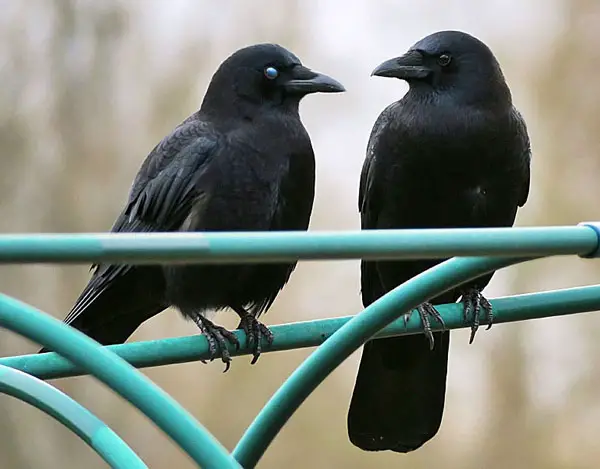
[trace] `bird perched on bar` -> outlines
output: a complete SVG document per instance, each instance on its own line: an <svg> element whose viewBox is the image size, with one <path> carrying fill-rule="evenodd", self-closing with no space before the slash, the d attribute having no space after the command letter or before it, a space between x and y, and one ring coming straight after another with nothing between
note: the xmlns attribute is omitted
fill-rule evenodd
<svg viewBox="0 0 600 469"><path fill-rule="evenodd" d="M134 181L125 207L112 228L111 232L175 232L307 230L313 206L315 183L315 163L311 140L299 117L299 103L307 94L343 92L345 87L329 76L310 70L290 51L276 44L258 44L238 50L223 62L213 76L199 110L186 119L158 144L145 159ZM184 317L193 320L208 340L211 360L219 356L229 369L231 359L226 342L239 346L236 335L210 320L206 312L230 308L238 314L255 364L261 352L261 340L272 341L272 333L258 319L271 305L292 274L297 262L268 264L237 264L95 265L92 277L64 321L104 345L122 343L145 321L170 306L177 307Z"/></svg>
<svg viewBox="0 0 600 469"><path fill-rule="evenodd" d="M530 183L530 142L524 120L512 103L511 93L495 56L484 43L468 34L456 31L441 31L428 36L416 43L402 56L385 61L374 70L372 75L408 81L409 90L403 98L387 107L376 120L369 140L360 180L359 203L362 229L508 227L513 225L518 207L522 207L527 201ZM470 344L479 325L480 312L484 312L489 329L493 319L491 305L481 293L493 277L491 273L445 293L417 307L425 330L423 334L373 340L365 344L348 413L348 432L351 443L364 450L372 451L388 450L403 453L417 450L439 431L444 407L449 344L449 331L431 332L431 322L444 323L433 305L454 302L461 298L466 323L471 325ZM391 290L443 260L408 260L404 261L361 261L361 292L365 308Z"/></svg>

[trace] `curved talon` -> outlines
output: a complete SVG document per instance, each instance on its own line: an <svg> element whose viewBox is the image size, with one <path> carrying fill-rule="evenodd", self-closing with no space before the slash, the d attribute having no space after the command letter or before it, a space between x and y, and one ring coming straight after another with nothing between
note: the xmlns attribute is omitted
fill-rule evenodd
<svg viewBox="0 0 600 469"><path fill-rule="evenodd" d="M487 326L486 330L490 329L493 323L493 315L492 306L488 300L484 297L478 289L472 288L465 292L462 299L463 307L463 319L465 323L471 325L471 332L469 342L469 344L472 344L475 336L480 324L480 312L482 308L485 313Z"/></svg>
<svg viewBox="0 0 600 469"><path fill-rule="evenodd" d="M406 331L408 324L408 322L412 313L412 311L408 313L403 315L403 320L404 328Z"/></svg>
<svg viewBox="0 0 600 469"><path fill-rule="evenodd" d="M488 330L492 327L493 321L493 312L491 303L482 295L481 296L481 306L484 310L486 314L486 318L487 328L484 330Z"/></svg>
<svg viewBox="0 0 600 469"><path fill-rule="evenodd" d="M430 317L432 317L441 324L443 330L445 330L445 324L441 316L437 310L429 303L423 303L417 307L417 311L420 317L423 324L424 333L428 340L430 345L430 350L433 350L435 344L433 334L431 328Z"/></svg>
<svg viewBox="0 0 600 469"><path fill-rule="evenodd" d="M252 365L256 363L262 352L262 342L263 338L267 340L268 345L271 345L273 341L273 335L269 328L257 320L255 317L248 313L244 315L241 319L238 329L242 329L245 331L247 339L247 347L253 351L253 358L251 362Z"/></svg>
<svg viewBox="0 0 600 469"><path fill-rule="evenodd" d="M231 363L231 356L228 349L227 343L228 341L238 349L240 348L240 344L235 334L223 327L216 325L200 314L197 314L192 318L208 341L209 353L209 361L213 361L215 358L220 357L225 366L224 372L226 372L230 369ZM199 360L203 363L206 364L206 360ZM218 350L220 350L220 355L219 355Z"/></svg>

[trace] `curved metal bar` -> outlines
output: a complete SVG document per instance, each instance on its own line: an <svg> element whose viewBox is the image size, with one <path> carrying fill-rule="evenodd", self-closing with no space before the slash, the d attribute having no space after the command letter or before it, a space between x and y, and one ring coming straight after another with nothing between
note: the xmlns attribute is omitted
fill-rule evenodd
<svg viewBox="0 0 600 469"><path fill-rule="evenodd" d="M99 419L84 407L56 388L30 375L8 367L0 365L0 392L12 396L37 408L57 420L76 434L99 454L112 468L123 469L147 469L147 466L137 455L118 435Z"/></svg>
<svg viewBox="0 0 600 469"><path fill-rule="evenodd" d="M168 435L203 468L239 468L240 466L220 443L178 403L154 383L117 356L88 337L48 315L26 304L0 293L0 325L57 351L75 364L87 369L95 376L129 401L149 417L160 428Z"/></svg>
<svg viewBox="0 0 600 469"><path fill-rule="evenodd" d="M485 256L530 257L573 254L588 256L598 251L600 231L596 231L592 222L587 225L555 227L377 230L323 232L288 232L120 233L86 234L32 234L0 235L0 263L39 263L126 262L130 264L191 261L199 263L258 262L263 263L307 259L399 259L444 258L456 256Z"/></svg>
<svg viewBox="0 0 600 469"><path fill-rule="evenodd" d="M595 285L490 299L494 312L494 323L496 324L594 311L600 309L600 285ZM106 347L136 368L150 367L208 359L208 346L205 338L200 335L189 336L138 342L110 346ZM339 329L351 320L354 316L347 316L319 320L277 325L269 327L275 336L271 349L264 343L263 353L319 346ZM56 353L45 353L0 358L0 364L23 371L41 379L51 379L83 375L88 373ZM405 327L403 319L398 319L374 336L379 338L422 333L422 326L417 315L413 315ZM442 316L448 329L465 328L462 318L462 305L454 303L436 306ZM232 347L230 351L232 355L246 355L252 352L243 346L238 352ZM245 344L245 333L236 329L236 334L241 344ZM435 330L438 325L434 322L431 327Z"/></svg>
<svg viewBox="0 0 600 469"><path fill-rule="evenodd" d="M324 379L352 353L381 329L406 312L410 311L421 303L454 287L489 272L530 259L481 257L482 258L452 258L414 277L377 300L347 323L311 354L292 374L275 393L250 425L232 453L243 467L250 468L256 465L272 441L294 412Z"/></svg>

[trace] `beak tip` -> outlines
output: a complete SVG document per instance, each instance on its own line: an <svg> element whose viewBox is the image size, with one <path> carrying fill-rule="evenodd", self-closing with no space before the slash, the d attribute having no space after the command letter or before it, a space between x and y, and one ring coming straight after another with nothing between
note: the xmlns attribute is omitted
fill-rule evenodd
<svg viewBox="0 0 600 469"><path fill-rule="evenodd" d="M311 75L310 77L301 77L290 81L285 84L285 87L292 92L299 92L305 95L315 93L337 93L346 91L345 87L340 82L329 76L324 74L310 71Z"/></svg>
<svg viewBox="0 0 600 469"><path fill-rule="evenodd" d="M371 72L370 76L373 77L373 76L386 77L386 72L388 72L394 68L394 67L391 66L390 61L387 61L379 65Z"/></svg>
<svg viewBox="0 0 600 469"><path fill-rule="evenodd" d="M423 58L420 52L416 51L410 51L402 56L387 60L380 64L371 72L371 76L377 76L386 78L411 79L418 79L426 77L432 72L423 62Z"/></svg>
<svg viewBox="0 0 600 469"><path fill-rule="evenodd" d="M330 84L325 85L325 87L317 91L328 93L341 93L346 91L345 87L340 83L339 82L335 82Z"/></svg>
<svg viewBox="0 0 600 469"><path fill-rule="evenodd" d="M325 85L325 89L321 90L324 92L338 93L347 91L346 90L343 84L331 77L325 75L321 75L322 77L322 81Z"/></svg>

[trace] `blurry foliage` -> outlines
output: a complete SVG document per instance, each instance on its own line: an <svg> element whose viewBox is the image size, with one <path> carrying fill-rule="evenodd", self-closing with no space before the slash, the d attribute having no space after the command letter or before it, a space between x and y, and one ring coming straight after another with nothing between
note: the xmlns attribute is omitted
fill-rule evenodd
<svg viewBox="0 0 600 469"><path fill-rule="evenodd" d="M210 8L202 1L190 16L189 2L60 0L3 1L0 21L0 228L1 232L105 231L118 213L142 159L161 137L198 107L211 74L227 54L249 43L275 40L295 51L308 64L355 85L359 61L351 53L329 54L316 38L317 3L228 0ZM600 355L596 341L599 323L593 314L575 317L495 327L469 348L464 333L454 333L446 414L439 436L420 451L409 455L363 453L351 446L346 437L346 413L357 363L355 353L311 396L285 428L261 462L260 467L314 467L595 468L599 450L596 445L599 372L588 358ZM526 70L510 70L510 47L495 47L510 77L520 75L519 83L510 82L515 95L529 97L526 115L532 136L534 155L531 201L518 219L521 225L574 223L584 219L597 219L599 127L600 92L589 83L599 73L597 20L600 6L592 0L556 0L551 7L563 11L561 27ZM247 358L236 359L231 371L223 376L220 365L186 364L144 371L197 417L230 449L267 399L310 351L305 350L264 355L252 368ZM312 98L301 110L315 146L319 167L313 229L356 228L359 224L354 191L365 147L348 149L346 139L352 140L358 125L365 142L373 120L362 111L371 95L356 86L340 99ZM4 469L106 467L82 442L46 416L7 397L0 398L0 459ZM301 264L266 319L272 323L356 313L360 309L357 262ZM137 411L88 377L53 382L113 427L151 467L193 467L189 460ZM87 280L87 267L11 266L0 269L1 290L62 317ZM599 269L589 261L550 259L521 266L502 276L504 293L541 290L600 281ZM131 340L197 333L195 328L170 311L144 324ZM35 347L15 335L0 331L0 349L3 355L33 352ZM398 5L383 1L375 16L391 24L370 33L393 37ZM328 148L350 150L336 160L326 160ZM218 317L228 327L236 326L232 314ZM368 68L382 55L371 50Z"/></svg>

